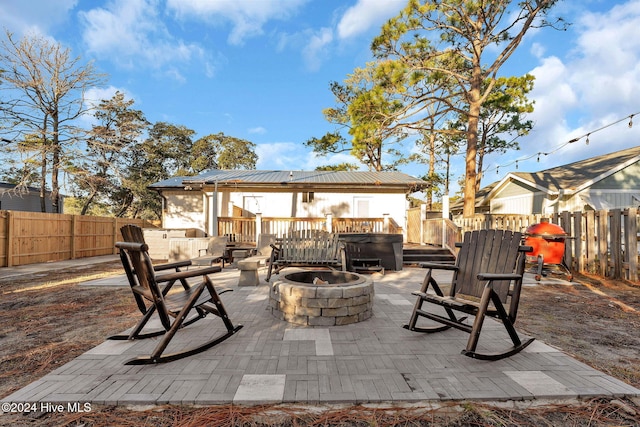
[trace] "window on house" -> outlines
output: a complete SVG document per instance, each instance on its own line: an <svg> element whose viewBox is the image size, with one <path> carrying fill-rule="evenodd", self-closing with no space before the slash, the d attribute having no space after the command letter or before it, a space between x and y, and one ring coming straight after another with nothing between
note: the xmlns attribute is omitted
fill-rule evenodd
<svg viewBox="0 0 640 427"><path fill-rule="evenodd" d="M302 195L302 202L305 203L309 203L313 202L314 198L314 192L303 192Z"/></svg>

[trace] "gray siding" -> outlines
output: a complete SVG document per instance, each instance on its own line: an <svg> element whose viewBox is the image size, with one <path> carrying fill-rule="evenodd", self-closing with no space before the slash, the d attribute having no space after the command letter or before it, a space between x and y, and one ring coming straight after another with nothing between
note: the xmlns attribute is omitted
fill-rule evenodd
<svg viewBox="0 0 640 427"><path fill-rule="evenodd" d="M590 187L595 190L603 189L610 190L608 189L629 190L640 190L640 163L636 163L602 180L595 183Z"/></svg>

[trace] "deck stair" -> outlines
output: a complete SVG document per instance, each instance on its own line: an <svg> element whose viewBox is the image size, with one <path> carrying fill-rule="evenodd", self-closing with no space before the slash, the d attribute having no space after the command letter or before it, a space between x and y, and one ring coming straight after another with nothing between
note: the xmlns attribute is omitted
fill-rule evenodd
<svg viewBox="0 0 640 427"><path fill-rule="evenodd" d="M403 248L403 265L416 265L422 262L427 262L448 263L453 264L455 261L455 257L451 251L444 248L426 245L405 245Z"/></svg>

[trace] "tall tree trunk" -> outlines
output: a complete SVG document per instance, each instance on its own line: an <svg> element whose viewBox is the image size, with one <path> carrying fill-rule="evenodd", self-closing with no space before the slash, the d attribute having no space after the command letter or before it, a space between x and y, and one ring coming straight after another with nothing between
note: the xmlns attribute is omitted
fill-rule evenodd
<svg viewBox="0 0 640 427"><path fill-rule="evenodd" d="M468 103L469 107L467 133L467 147L465 161L465 174L463 206L463 217L468 218L473 217L475 213L476 181L476 171L478 143L478 132L480 111L482 104L481 96L482 82L482 67L479 56L474 61L468 94ZM480 46L475 51L481 52Z"/></svg>
<svg viewBox="0 0 640 427"><path fill-rule="evenodd" d="M59 198L59 179L60 159L61 149L59 137L59 123L57 114L57 110L52 116L53 122L52 121L53 139L53 153L51 178L52 188L51 194L52 204L52 211L55 213L60 213Z"/></svg>
<svg viewBox="0 0 640 427"><path fill-rule="evenodd" d="M46 213L46 184L47 162L47 158L46 160L47 155L46 146L43 144L44 147L42 153L41 167L40 186L40 192L39 196L40 200L41 212Z"/></svg>
<svg viewBox="0 0 640 427"><path fill-rule="evenodd" d="M435 144L436 140L436 135L433 131L429 135L429 176L432 180L435 176L435 166L436 148ZM431 211L433 208L433 185L430 186L427 192L427 209Z"/></svg>

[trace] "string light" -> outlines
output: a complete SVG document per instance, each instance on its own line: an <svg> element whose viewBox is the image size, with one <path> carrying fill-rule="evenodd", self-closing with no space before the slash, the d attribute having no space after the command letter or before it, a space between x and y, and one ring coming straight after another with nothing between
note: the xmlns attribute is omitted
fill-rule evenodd
<svg viewBox="0 0 640 427"><path fill-rule="evenodd" d="M608 128L628 119L629 119L628 126L631 129L633 125L633 116L640 114L640 112L636 112L596 129L577 137L572 138L549 152L538 152L524 158L518 159L509 163L495 166L496 172L498 174L499 167L507 167L515 163L515 168L518 169L518 162L528 160L536 156L539 163L540 160L540 154L546 156L554 153L570 144L577 142L584 138L585 138L585 144L589 146L590 140L590 135ZM489 167L485 172L491 169Z"/></svg>

